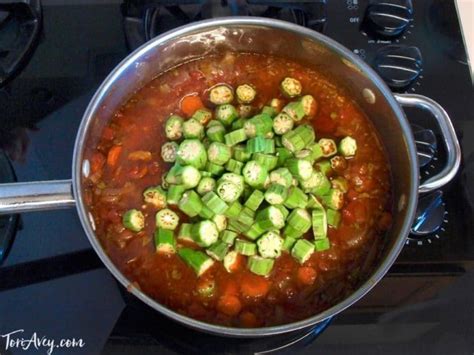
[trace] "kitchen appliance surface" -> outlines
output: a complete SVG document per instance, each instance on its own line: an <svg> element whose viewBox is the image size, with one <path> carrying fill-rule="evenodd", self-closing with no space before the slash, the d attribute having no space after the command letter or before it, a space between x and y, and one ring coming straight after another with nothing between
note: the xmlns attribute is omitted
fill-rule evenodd
<svg viewBox="0 0 474 355"><path fill-rule="evenodd" d="M474 133L472 121L472 84L453 3L437 1L409 3L403 15L408 17L408 24L385 24L372 16L375 8L366 1L340 3L320 1L287 3L266 1L231 2L190 2L179 6L170 2L149 2L146 7L131 1L123 3L73 5L43 4L44 36L26 68L0 91L0 101L3 109L0 123L3 149L11 157L18 181L69 178L73 141L83 112L94 90L113 67L133 48L163 31L193 20L229 15L253 15L283 18L321 32L345 45L372 65L395 92L414 92L429 96L440 102L450 114L462 146L463 164L460 173L448 187L421 196L419 210L406 246L384 280L360 302L334 319L331 326L315 341L310 341L321 333L321 325L313 331L266 339L237 341L196 334L154 313L125 292L104 272L99 275L105 279L88 290L99 298L111 291L120 301L115 308L108 310L109 323L101 327L102 336L88 343L99 351L107 340L104 350L114 352L144 348L179 353L200 349L216 352L224 350L236 352L265 351L288 345L287 349L303 349L309 352L319 349L332 349L333 344L342 342L341 352L350 349L352 344L388 346L388 340L380 332L403 322L407 331L399 334L399 342L415 353L421 344L444 346L452 345L469 350L469 339L447 339L446 343L429 341L449 323L459 328L463 314L454 308L449 316L446 301L463 295L457 283L463 282L468 288L473 256L472 239L473 167L472 142L463 138ZM15 292L30 295L28 303L33 304L40 288L65 287L104 269L91 250L73 210L22 215L13 245L0 270L3 279L0 303L5 306ZM438 129L430 117L416 110L407 110L407 116L415 133L422 178L431 176L442 168L446 158ZM77 334L87 334L87 327L78 320L71 323ZM410 61L392 63L401 54ZM463 322L463 329L467 334L472 324ZM61 30L66 26L69 30L67 39ZM1 328L2 334L15 329ZM37 332L48 332L40 327Z"/></svg>

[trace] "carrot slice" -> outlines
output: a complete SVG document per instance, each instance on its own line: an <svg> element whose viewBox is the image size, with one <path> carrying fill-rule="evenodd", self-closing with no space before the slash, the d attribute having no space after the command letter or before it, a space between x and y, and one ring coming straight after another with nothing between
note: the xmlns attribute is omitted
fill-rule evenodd
<svg viewBox="0 0 474 355"><path fill-rule="evenodd" d="M224 295L219 298L219 300L217 304L217 308L220 312L225 314L229 316L233 316L237 315L240 311L242 307L241 303L238 297L231 295Z"/></svg>
<svg viewBox="0 0 474 355"><path fill-rule="evenodd" d="M311 267L300 267L297 272L297 278L300 283L304 285L309 285L313 284L317 276L317 274L315 269Z"/></svg>
<svg viewBox="0 0 474 355"><path fill-rule="evenodd" d="M242 278L240 288L243 295L249 297L261 297L265 296L268 292L270 287L270 283L264 278L256 275L247 275Z"/></svg>
<svg viewBox="0 0 474 355"><path fill-rule="evenodd" d="M181 110L186 116L190 117L199 109L204 107L204 105L202 101L199 96L185 96L181 101L180 106L181 104Z"/></svg>
<svg viewBox="0 0 474 355"><path fill-rule="evenodd" d="M241 324L246 327L256 327L258 324L258 320L255 314L249 311L245 311L241 313L239 317Z"/></svg>
<svg viewBox="0 0 474 355"><path fill-rule="evenodd" d="M117 163L119 157L122 150L122 147L120 146L114 146L109 150L107 158L107 165L114 167Z"/></svg>

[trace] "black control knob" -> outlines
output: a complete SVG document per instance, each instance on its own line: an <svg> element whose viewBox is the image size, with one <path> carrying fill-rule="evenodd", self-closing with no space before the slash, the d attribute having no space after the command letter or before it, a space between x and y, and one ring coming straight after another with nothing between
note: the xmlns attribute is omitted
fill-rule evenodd
<svg viewBox="0 0 474 355"><path fill-rule="evenodd" d="M414 46L392 45L383 48L376 54L375 61L375 69L379 75L383 78L392 89L399 90L406 88L416 80L422 71L422 56L420 50Z"/></svg>
<svg viewBox="0 0 474 355"><path fill-rule="evenodd" d="M419 198L415 220L411 228L411 232L410 239L421 239L432 233L436 232L441 226L443 222L445 214L445 206L442 199L443 193L439 190L423 196Z"/></svg>
<svg viewBox="0 0 474 355"><path fill-rule="evenodd" d="M393 38L399 36L404 32L411 22L413 18L413 6L411 0L371 0L366 10L362 25L363 31L375 37L384 38Z"/></svg>
<svg viewBox="0 0 474 355"><path fill-rule="evenodd" d="M434 158L437 152L437 139L435 134L433 130L424 128L415 124L411 123L410 125L415 140L419 167L422 168L428 165Z"/></svg>

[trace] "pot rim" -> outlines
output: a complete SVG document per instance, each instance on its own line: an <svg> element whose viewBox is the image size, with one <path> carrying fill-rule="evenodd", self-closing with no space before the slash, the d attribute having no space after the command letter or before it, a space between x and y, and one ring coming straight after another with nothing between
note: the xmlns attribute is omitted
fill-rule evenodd
<svg viewBox="0 0 474 355"><path fill-rule="evenodd" d="M76 207L81 223L92 246L104 264L120 283L143 302L163 314L187 326L217 335L248 338L272 335L294 331L314 325L327 319L343 311L361 298L375 286L387 272L398 256L405 243L416 209L419 175L417 164L415 142L409 124L403 111L395 99L389 88L373 69L348 49L337 42L315 31L284 21L258 17L239 17L222 17L196 22L173 29L147 42L130 54L118 64L102 83L93 96L83 116L76 139L73 156L72 172L73 182L73 191L77 202ZM329 47L343 58L348 59L375 84L398 118L402 129L406 137L407 149L410 157L409 161L413 184L406 203L407 215L398 237L388 254L371 277L347 298L322 312L301 321L275 326L256 328L236 328L207 323L182 315L162 305L148 296L132 284L120 271L105 252L91 227L81 191L82 157L84 142L95 112L99 106L102 98L111 88L122 72L157 46L170 40L201 30L208 30L224 26L238 26L238 25L267 27L295 33L323 43Z"/></svg>

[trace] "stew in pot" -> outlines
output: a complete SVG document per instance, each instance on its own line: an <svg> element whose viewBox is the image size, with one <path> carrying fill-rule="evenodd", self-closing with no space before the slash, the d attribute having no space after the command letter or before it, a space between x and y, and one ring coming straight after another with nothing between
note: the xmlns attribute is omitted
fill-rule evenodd
<svg viewBox="0 0 474 355"><path fill-rule="evenodd" d="M91 172L85 183L85 200L94 218L97 234L103 247L117 267L146 294L179 313L207 322L238 327L259 327L288 323L306 318L328 308L353 292L367 277L383 245L384 233L391 224L389 166L382 146L371 122L345 92L323 73L278 57L240 53L228 53L186 63L160 75L133 95L114 115L103 131L98 145L88 156Z"/></svg>

